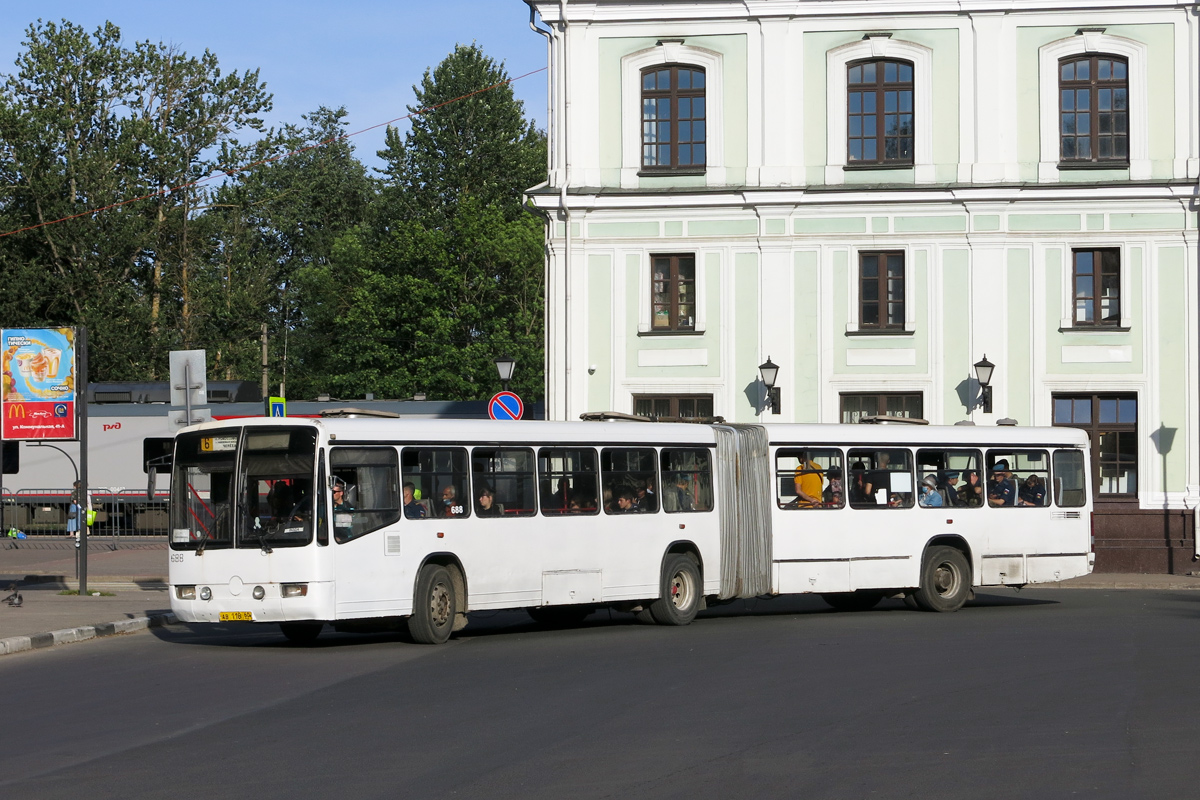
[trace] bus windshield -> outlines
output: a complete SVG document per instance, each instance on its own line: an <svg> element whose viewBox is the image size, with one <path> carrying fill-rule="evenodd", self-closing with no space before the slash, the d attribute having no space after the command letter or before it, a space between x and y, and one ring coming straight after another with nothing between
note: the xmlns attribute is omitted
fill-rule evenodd
<svg viewBox="0 0 1200 800"><path fill-rule="evenodd" d="M177 437L171 499L171 545L173 549L248 547L263 548L302 546L312 541L316 431L311 428L254 428L239 431L232 429L183 434Z"/></svg>

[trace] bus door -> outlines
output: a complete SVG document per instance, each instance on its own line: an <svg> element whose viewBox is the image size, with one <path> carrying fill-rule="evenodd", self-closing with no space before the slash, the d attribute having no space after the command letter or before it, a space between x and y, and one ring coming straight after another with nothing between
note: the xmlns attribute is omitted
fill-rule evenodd
<svg viewBox="0 0 1200 800"><path fill-rule="evenodd" d="M913 455L906 447L852 448L848 452L849 470L846 492L853 519L844 535L849 550L851 589L900 587L914 585L920 570L920 560L928 530L927 522L917 514L918 489L914 480Z"/></svg>
<svg viewBox="0 0 1200 800"><path fill-rule="evenodd" d="M774 589L781 593L816 592L844 592L850 589L850 560L853 545L846 535L852 526L845 511L847 490L845 461L841 449L826 447L779 447L774 454L774 493L778 511L775 515L773 555L777 572Z"/></svg>
<svg viewBox="0 0 1200 800"><path fill-rule="evenodd" d="M411 602L413 580L410 568L402 557L401 527L402 503L398 454L394 447L368 447L348 446L329 449L329 487L322 487L332 498L330 513L333 521L336 613L339 619L402 613Z"/></svg>
<svg viewBox="0 0 1200 800"><path fill-rule="evenodd" d="M542 576L547 548L553 549L555 543L548 538L544 521L536 518L538 509L535 450L525 447L488 445L474 447L470 455L472 502L467 511L473 515L467 531L453 543L442 541L445 551L455 553L465 568L471 608L500 608L540 605L542 595ZM444 529L448 538L452 529L447 525Z"/></svg>
<svg viewBox="0 0 1200 800"><path fill-rule="evenodd" d="M987 450L985 462L986 483L984 491L989 512L987 556L982 559L982 584L1023 584L1031 580L1031 571L1041 572L1037 557L1060 551L1052 533L1050 457L1047 450L1002 448Z"/></svg>
<svg viewBox="0 0 1200 800"><path fill-rule="evenodd" d="M605 599L605 580L620 562L609 558L612 529L602 521L599 460L594 447L541 447L537 454L539 505L544 540L538 545L541 555L541 604L550 605L595 603ZM625 505L637 504L639 490L645 498L646 486L630 485L621 489ZM642 499L643 505L650 506L650 501Z"/></svg>

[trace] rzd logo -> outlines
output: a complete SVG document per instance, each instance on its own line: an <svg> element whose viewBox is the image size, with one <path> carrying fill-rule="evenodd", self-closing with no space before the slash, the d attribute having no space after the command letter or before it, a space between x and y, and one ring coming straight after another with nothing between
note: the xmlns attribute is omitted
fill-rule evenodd
<svg viewBox="0 0 1200 800"><path fill-rule="evenodd" d="M14 404L9 407L8 413L9 419L22 419L26 418L26 410L23 404Z"/></svg>

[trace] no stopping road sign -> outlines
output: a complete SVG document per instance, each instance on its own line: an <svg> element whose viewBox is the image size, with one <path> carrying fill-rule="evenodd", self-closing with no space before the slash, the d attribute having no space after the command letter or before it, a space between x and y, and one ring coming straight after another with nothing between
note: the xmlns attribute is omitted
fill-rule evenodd
<svg viewBox="0 0 1200 800"><path fill-rule="evenodd" d="M518 420L522 418L524 409L522 400L515 393L508 391L501 391L494 395L488 403L488 413L490 418L494 420Z"/></svg>

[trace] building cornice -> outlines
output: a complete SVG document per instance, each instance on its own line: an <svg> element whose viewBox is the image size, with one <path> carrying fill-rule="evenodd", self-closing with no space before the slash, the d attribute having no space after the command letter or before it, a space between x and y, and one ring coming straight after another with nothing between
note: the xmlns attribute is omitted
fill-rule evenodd
<svg viewBox="0 0 1200 800"><path fill-rule="evenodd" d="M1196 183L1181 181L1166 183L1090 185L1067 184L1006 186L908 187L811 187L804 189L731 188L706 190L680 189L657 191L607 189L603 190L571 189L566 193L571 210L625 210L786 206L792 207L894 203L937 203L942 204L1086 201L1196 201L1198 189ZM527 196L539 209L552 210L560 208L560 194L537 192Z"/></svg>
<svg viewBox="0 0 1200 800"><path fill-rule="evenodd" d="M560 23L564 5L568 23L612 23L653 21L822 18L853 17L946 16L968 14L1007 14L1061 12L1140 11L1156 9L1186 9L1200 6L1196 0L571 0L565 4L557 0L525 0L549 24Z"/></svg>

